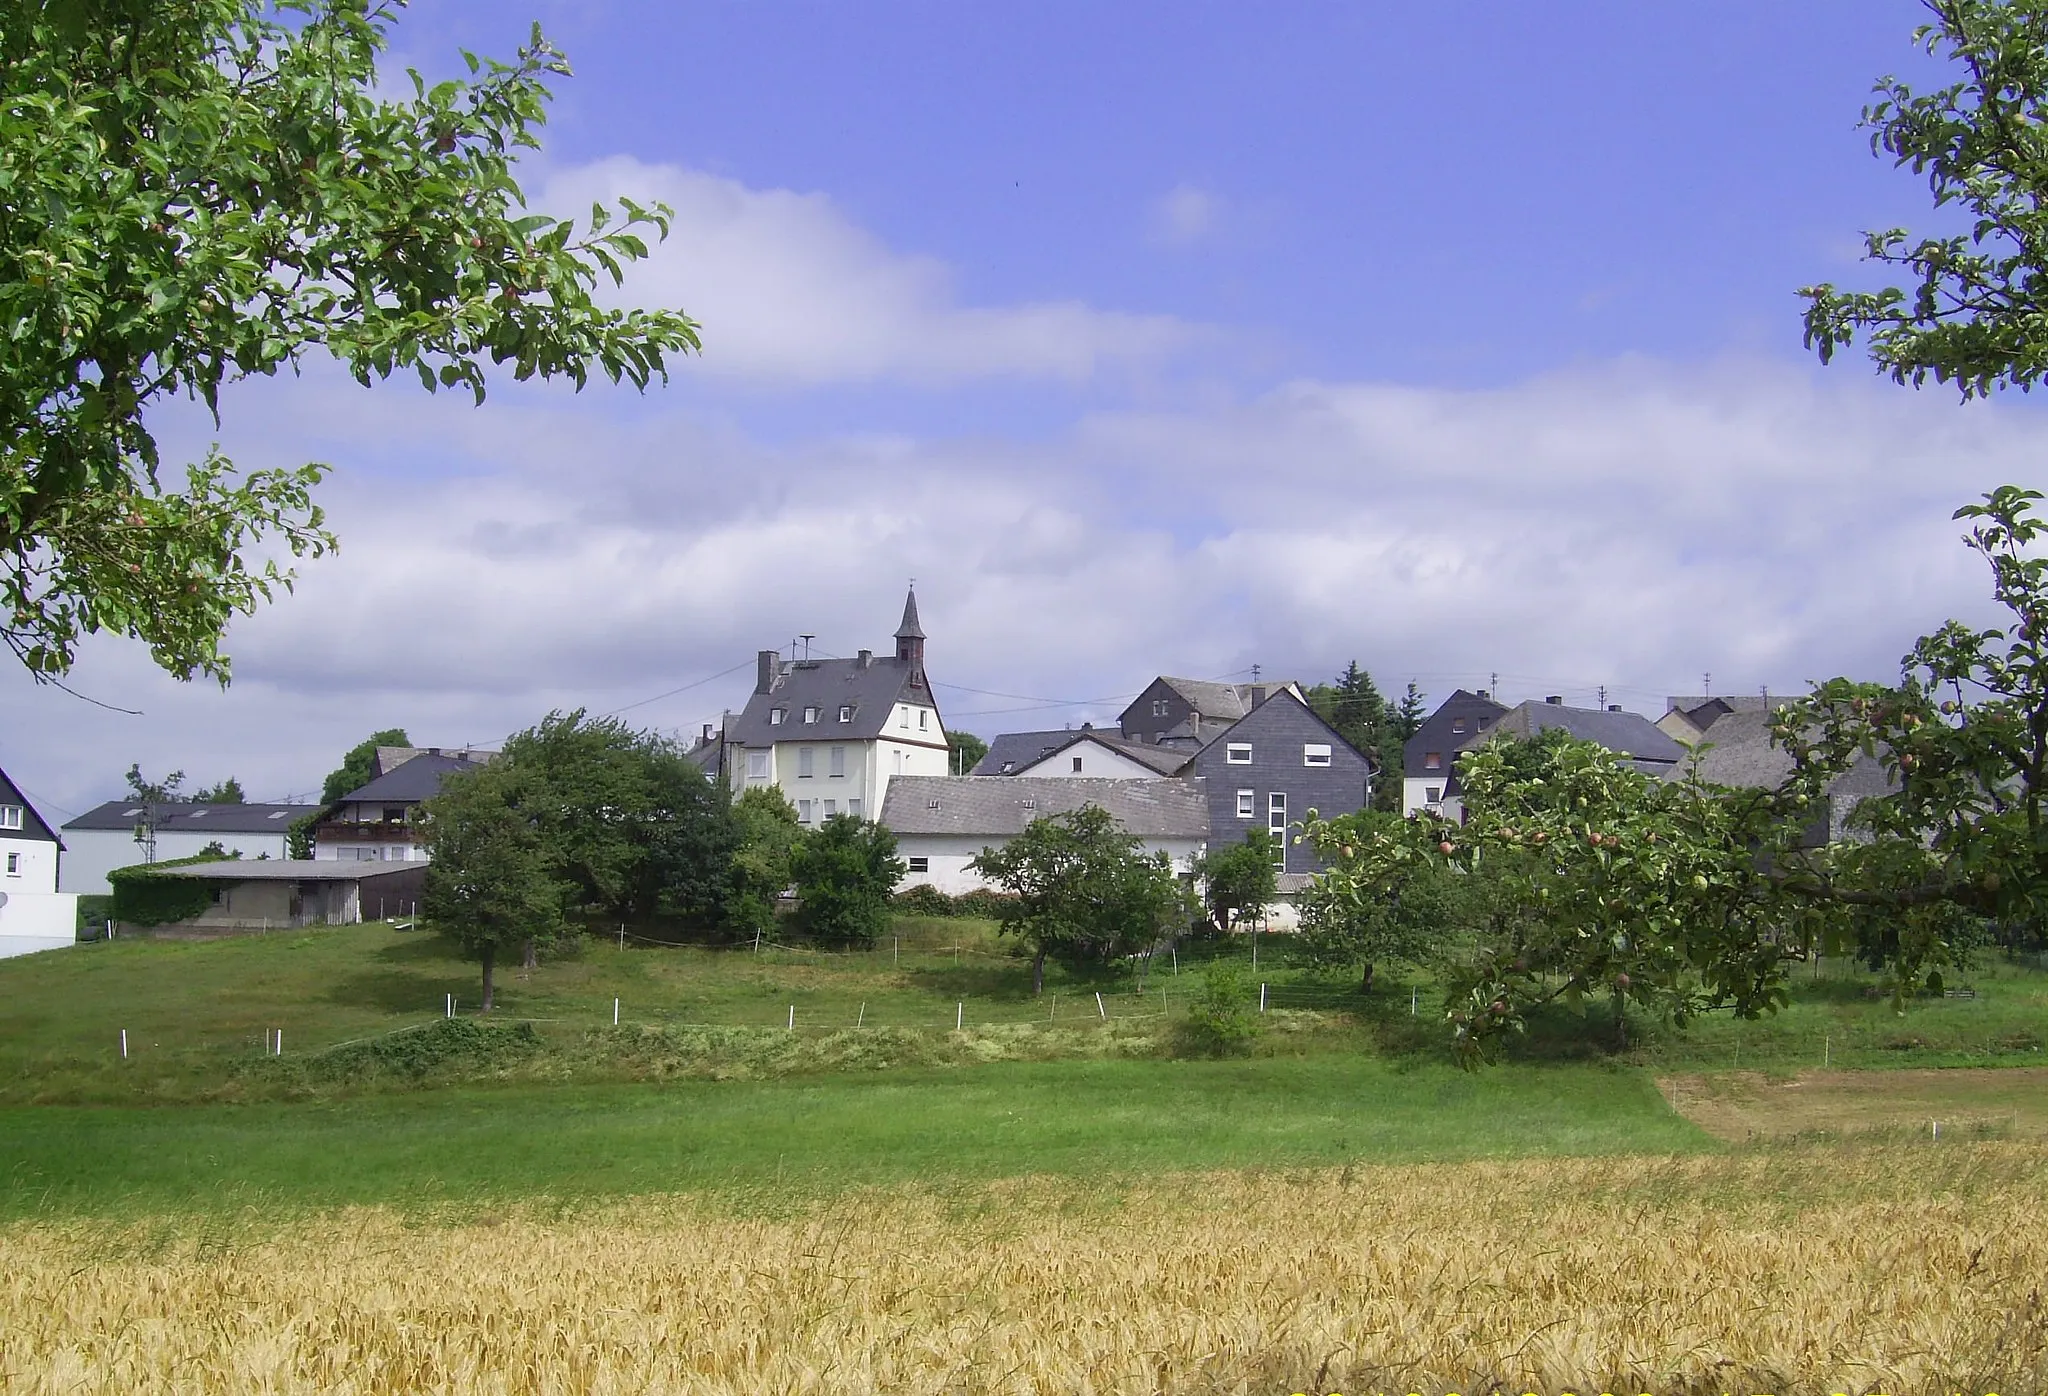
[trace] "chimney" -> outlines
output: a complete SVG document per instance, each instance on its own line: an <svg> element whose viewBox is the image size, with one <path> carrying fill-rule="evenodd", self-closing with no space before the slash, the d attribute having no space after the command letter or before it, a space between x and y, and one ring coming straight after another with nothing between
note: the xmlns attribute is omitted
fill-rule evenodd
<svg viewBox="0 0 2048 1396"><path fill-rule="evenodd" d="M1563 705L1563 699L1561 695L1550 695L1545 698L1544 702L1548 705L1559 706Z"/></svg>
<svg viewBox="0 0 2048 1396"><path fill-rule="evenodd" d="M1492 694L1487 690L1479 690L1475 696L1483 700L1490 700Z"/></svg>
<svg viewBox="0 0 2048 1396"><path fill-rule="evenodd" d="M1610 704L1607 710L1611 713L1619 713L1623 711L1622 705L1616 704Z"/></svg>
<svg viewBox="0 0 2048 1396"><path fill-rule="evenodd" d="M1267 688L1262 685L1251 685L1249 691L1249 708L1255 708L1264 702L1267 696Z"/></svg>
<svg viewBox="0 0 2048 1396"><path fill-rule="evenodd" d="M770 692L776 673L778 651L771 649L765 649L757 652L757 683L755 692L760 695Z"/></svg>
<svg viewBox="0 0 2048 1396"><path fill-rule="evenodd" d="M870 649L862 649L858 651L857 660L858 668L862 670L868 669L872 665L873 653Z"/></svg>
<svg viewBox="0 0 2048 1396"><path fill-rule="evenodd" d="M711 744L714 730L713 725L705 722L702 727L700 746L707 746Z"/></svg>

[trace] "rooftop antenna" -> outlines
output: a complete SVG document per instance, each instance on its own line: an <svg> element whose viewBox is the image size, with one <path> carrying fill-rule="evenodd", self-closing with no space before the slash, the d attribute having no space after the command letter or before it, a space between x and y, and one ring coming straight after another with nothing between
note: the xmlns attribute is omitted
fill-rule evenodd
<svg viewBox="0 0 2048 1396"><path fill-rule="evenodd" d="M1598 700L1598 706L1604 710L1607 706L1607 689L1604 684L1598 686L1597 690Z"/></svg>
<svg viewBox="0 0 2048 1396"><path fill-rule="evenodd" d="M806 661L810 659L811 642L815 637L815 633L805 633L800 636L803 643L803 656Z"/></svg>
<svg viewBox="0 0 2048 1396"><path fill-rule="evenodd" d="M1711 687L1711 671L1703 673L1703 684L1702 689L1704 698L1712 698Z"/></svg>
<svg viewBox="0 0 2048 1396"><path fill-rule="evenodd" d="M1490 672L1489 678L1490 682L1489 696L1498 701L1499 691L1498 672Z"/></svg>
<svg viewBox="0 0 2048 1396"><path fill-rule="evenodd" d="M1259 682L1261 671L1261 666L1256 663L1251 666L1251 673L1254 684Z"/></svg>

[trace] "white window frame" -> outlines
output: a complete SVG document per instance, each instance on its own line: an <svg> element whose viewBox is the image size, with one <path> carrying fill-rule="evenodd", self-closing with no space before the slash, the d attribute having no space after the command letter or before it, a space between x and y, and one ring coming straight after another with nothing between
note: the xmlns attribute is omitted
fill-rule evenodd
<svg viewBox="0 0 2048 1396"><path fill-rule="evenodd" d="M1239 765L1248 765L1253 763L1253 749L1251 743L1226 743L1226 764Z"/></svg>
<svg viewBox="0 0 2048 1396"><path fill-rule="evenodd" d="M1467 732L1467 720L1464 718L1455 718L1452 723L1452 730L1454 734L1461 734Z"/></svg>
<svg viewBox="0 0 2048 1396"><path fill-rule="evenodd" d="M1256 817L1256 791L1251 789L1241 789L1236 792L1236 813L1238 818L1248 820Z"/></svg>
<svg viewBox="0 0 2048 1396"><path fill-rule="evenodd" d="M803 709L802 720L804 724L816 724L819 720L821 713L820 707L814 705L808 705Z"/></svg>
<svg viewBox="0 0 2048 1396"><path fill-rule="evenodd" d="M769 719L771 726L778 726L783 724L786 714L786 709L779 707L771 708Z"/></svg>
<svg viewBox="0 0 2048 1396"><path fill-rule="evenodd" d="M1443 768L1443 754L1439 752L1425 752L1424 763L1425 770L1438 770Z"/></svg>
<svg viewBox="0 0 2048 1396"><path fill-rule="evenodd" d="M810 824L814 822L816 802L810 799L802 799L797 802L798 819L800 824Z"/></svg>
<svg viewBox="0 0 2048 1396"><path fill-rule="evenodd" d="M838 720L842 723L850 723L853 717L854 709L852 705L841 705L839 709L839 715Z"/></svg>
<svg viewBox="0 0 2048 1396"><path fill-rule="evenodd" d="M857 797L847 799L847 813L851 816L857 818L862 817L862 799Z"/></svg>
<svg viewBox="0 0 2048 1396"><path fill-rule="evenodd" d="M1274 839L1278 851L1274 863L1275 870L1286 872L1287 844L1287 797L1285 793L1276 791L1269 794L1268 805L1268 829Z"/></svg>
<svg viewBox="0 0 2048 1396"><path fill-rule="evenodd" d="M1303 767L1329 767L1332 763L1332 748L1330 744L1314 743L1305 743L1303 747Z"/></svg>
<svg viewBox="0 0 2048 1396"><path fill-rule="evenodd" d="M0 805L0 829L21 830L25 827L25 807L17 805Z"/></svg>
<svg viewBox="0 0 2048 1396"><path fill-rule="evenodd" d="M823 801L822 814L825 819L830 819L838 814L838 801L832 798L828 798Z"/></svg>
<svg viewBox="0 0 2048 1396"><path fill-rule="evenodd" d="M920 708L918 711L918 726L920 730L928 730L928 710Z"/></svg>
<svg viewBox="0 0 2048 1396"><path fill-rule="evenodd" d="M907 706L899 709L899 728L905 730L909 728L909 709Z"/></svg>
<svg viewBox="0 0 2048 1396"><path fill-rule="evenodd" d="M11 851L6 854L6 872L8 876L21 876L21 855L17 852Z"/></svg>
<svg viewBox="0 0 2048 1396"><path fill-rule="evenodd" d="M841 745L836 745L830 748L828 770L831 778L845 778L847 771L847 748Z"/></svg>
<svg viewBox="0 0 2048 1396"><path fill-rule="evenodd" d="M747 775L748 779L766 780L771 778L771 753L766 750L749 750L747 754Z"/></svg>
<svg viewBox="0 0 2048 1396"><path fill-rule="evenodd" d="M798 762L797 779L814 779L815 757L815 748L807 745L798 748Z"/></svg>
<svg viewBox="0 0 2048 1396"><path fill-rule="evenodd" d="M929 875L929 856L911 856L906 859L907 871L911 874Z"/></svg>
<svg viewBox="0 0 2048 1396"><path fill-rule="evenodd" d="M1073 774L1081 774L1083 770L1083 757L1076 755L1071 758L1071 770Z"/></svg>
<svg viewBox="0 0 2048 1396"><path fill-rule="evenodd" d="M1441 802L1443 795L1443 786L1427 786L1425 789L1426 803L1437 804Z"/></svg>

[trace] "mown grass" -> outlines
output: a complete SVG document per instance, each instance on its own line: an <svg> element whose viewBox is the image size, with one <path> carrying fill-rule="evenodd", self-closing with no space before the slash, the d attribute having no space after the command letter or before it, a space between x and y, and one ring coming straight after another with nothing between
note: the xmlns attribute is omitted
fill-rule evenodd
<svg viewBox="0 0 2048 1396"><path fill-rule="evenodd" d="M775 1081L685 1081L659 1086L464 1089L297 1104L160 1108L39 1106L0 1109L0 1206L6 1216L382 1204L417 1206L787 1185L805 1192L946 1178L977 1180L1025 1175L1134 1176L1186 1170L1710 1149L1711 1139L1668 1109L1647 1077L1631 1071L1513 1067L1476 1075L1443 1065L1404 1067L1345 1053L1306 1058L1235 1061L997 1062L970 1072L917 1069L881 1075L829 1074Z"/></svg>

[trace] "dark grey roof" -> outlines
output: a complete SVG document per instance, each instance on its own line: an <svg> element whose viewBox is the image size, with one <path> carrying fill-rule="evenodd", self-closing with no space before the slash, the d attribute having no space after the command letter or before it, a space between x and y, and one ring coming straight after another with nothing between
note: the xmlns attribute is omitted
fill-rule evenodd
<svg viewBox="0 0 2048 1396"><path fill-rule="evenodd" d="M894 636L898 639L923 639L927 638L920 625L914 589L907 594L903 618Z"/></svg>
<svg viewBox="0 0 2048 1396"><path fill-rule="evenodd" d="M289 804L228 804L181 802L156 804L159 833L186 833L283 834L296 819L318 813L322 806ZM106 802L64 824L66 830L132 830L141 819L143 806L133 798Z"/></svg>
<svg viewBox="0 0 2048 1396"><path fill-rule="evenodd" d="M25 792L8 777L4 770L0 770L0 804L18 804L24 811L23 828L6 831L8 837L31 841L55 842L62 849L63 844L56 832L41 815Z"/></svg>
<svg viewBox="0 0 2048 1396"><path fill-rule="evenodd" d="M1509 710L1483 693L1474 693L1460 688L1453 691L1425 720L1414 736L1403 747L1403 771L1406 778L1428 779L1450 774L1451 754L1461 746L1467 734L1484 732L1489 725ZM1442 759L1442 765L1434 771L1427 766L1427 754L1434 750ZM1460 717L1467 721L1467 733L1457 733L1454 725Z"/></svg>
<svg viewBox="0 0 2048 1396"><path fill-rule="evenodd" d="M882 735L893 706L899 702L937 709L921 671L906 661L876 655L864 664L858 659L776 660L769 691L752 693L744 710L729 721L725 739L736 746L765 747L780 741L868 740ZM817 707L820 719L812 725L801 721L806 707ZM943 741L942 732L933 729L922 734L928 741ZM839 722L839 710L851 705L851 721ZM771 711L778 708L785 710L781 724L772 723Z"/></svg>
<svg viewBox="0 0 2048 1396"><path fill-rule="evenodd" d="M1164 774L1170 774L1186 764L1190 754L1185 750L1165 748L1127 740L1114 730L1086 727L1040 732L1001 734L992 741L988 753L968 774L976 776L996 776L1009 775L1059 752L1083 739L1092 739L1113 751Z"/></svg>
<svg viewBox="0 0 2048 1396"><path fill-rule="evenodd" d="M1123 779L1092 777L1057 777L1022 780L989 776L941 777L896 776L890 780L880 822L897 834L945 834L979 837L1009 837L1020 833L1034 819L1095 805L1113 815L1129 834L1143 838L1206 838L1210 828L1205 792L1193 781L1169 779Z"/></svg>
<svg viewBox="0 0 2048 1396"><path fill-rule="evenodd" d="M426 865L419 861L370 861L263 859L232 859L205 863L159 866L154 871L163 875L225 881L294 881L346 882L419 871Z"/></svg>
<svg viewBox="0 0 2048 1396"><path fill-rule="evenodd" d="M1759 695L1682 696L1667 696L1667 712L1678 711L1698 730L1705 731L1728 714L1768 712L1787 700Z"/></svg>
<svg viewBox="0 0 2048 1396"><path fill-rule="evenodd" d="M1261 689L1268 697L1297 684L1289 679L1263 681L1257 684L1233 684L1160 675L1159 681L1170 687L1197 712L1205 717L1234 721L1247 715L1253 708L1253 688Z"/></svg>
<svg viewBox="0 0 2048 1396"><path fill-rule="evenodd" d="M1697 747L1699 777L1710 783L1733 788L1776 789L1792 772L1791 755L1772 743L1769 729L1775 713L1754 709L1721 715ZM1862 798L1889 793L1897 788L1879 760L1864 755L1830 785L1830 793ZM1673 774L1683 778L1689 767L1682 764Z"/></svg>
<svg viewBox="0 0 2048 1396"><path fill-rule="evenodd" d="M1480 735L1464 743L1460 749L1469 749L1498 734L1528 740L1550 730L1562 729L1578 740L1590 741L1613 752L1635 758L1640 768L1644 762L1660 765L1684 761L1687 749L1639 714L1599 709L1582 709L1532 700L1521 704L1501 716Z"/></svg>
<svg viewBox="0 0 2048 1396"><path fill-rule="evenodd" d="M343 803L390 801L415 802L430 798L438 793L443 782L448 776L457 772L474 769L482 763L451 756L428 753L411 758L360 788L341 797Z"/></svg>

